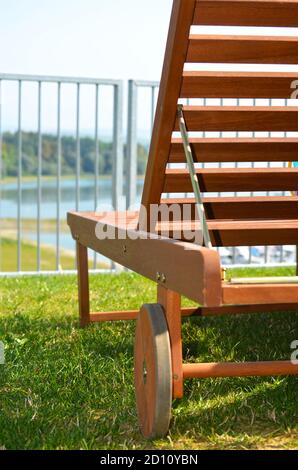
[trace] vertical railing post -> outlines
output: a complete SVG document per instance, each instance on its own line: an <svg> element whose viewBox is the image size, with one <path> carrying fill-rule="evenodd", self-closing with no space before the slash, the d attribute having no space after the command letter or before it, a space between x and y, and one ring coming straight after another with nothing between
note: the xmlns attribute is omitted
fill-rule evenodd
<svg viewBox="0 0 298 470"><path fill-rule="evenodd" d="M137 88L136 84L134 80L129 80L128 87L128 112L127 135L127 147L126 170L126 200L127 208L131 207L135 204L136 200L137 190Z"/></svg>
<svg viewBox="0 0 298 470"><path fill-rule="evenodd" d="M60 212L61 200L61 178L62 156L61 129L61 84L62 83L58 82L57 87L57 200L56 223L56 270L59 271L60 269L60 240L61 216Z"/></svg>
<svg viewBox="0 0 298 470"><path fill-rule="evenodd" d="M113 195L113 208L119 211L123 196L123 146L122 130L123 110L123 84L124 83L120 82L116 85L114 85L114 106L113 129L113 173L112 177Z"/></svg>
<svg viewBox="0 0 298 470"><path fill-rule="evenodd" d="M2 198L2 183L1 185L3 174L3 170L2 151L2 81L0 78L0 221L2 216L1 212ZM0 271L2 270L1 261L2 257L1 248L2 250L1 243L1 237L0 240Z"/></svg>
<svg viewBox="0 0 298 470"><path fill-rule="evenodd" d="M152 86L151 89L151 134L152 134L154 124L155 114L155 107L156 109L155 100L155 91L156 87L154 86ZM151 137L151 135L149 136Z"/></svg>
<svg viewBox="0 0 298 470"><path fill-rule="evenodd" d="M96 212L98 208L99 198L99 85L96 85L95 94L95 101L96 99L95 108L95 149L94 170L94 211ZM97 254L98 253L94 252L94 269L98 268L97 267Z"/></svg>
<svg viewBox="0 0 298 470"><path fill-rule="evenodd" d="M80 203L80 185L81 163L81 157L80 134L80 83L77 83L77 94L76 117L76 211L79 211Z"/></svg>
<svg viewBox="0 0 298 470"><path fill-rule="evenodd" d="M0 182L3 175L3 170L2 153L2 81L0 78ZM1 184L0 186L0 204L1 202ZM0 206L1 208L1 203Z"/></svg>
<svg viewBox="0 0 298 470"><path fill-rule="evenodd" d="M41 207L42 191L41 187L42 167L42 139L41 122L42 102L41 104L42 96L42 83L40 80L38 83L38 157L37 180L37 271L40 272L41 268Z"/></svg>
<svg viewBox="0 0 298 470"><path fill-rule="evenodd" d="M17 219L17 236L18 240L17 257L17 269L19 273L21 270L21 262L22 252L21 248L22 236L22 226L21 222L22 212L22 80L19 80L18 83L19 84L18 89L18 185L17 183L18 189L18 196Z"/></svg>

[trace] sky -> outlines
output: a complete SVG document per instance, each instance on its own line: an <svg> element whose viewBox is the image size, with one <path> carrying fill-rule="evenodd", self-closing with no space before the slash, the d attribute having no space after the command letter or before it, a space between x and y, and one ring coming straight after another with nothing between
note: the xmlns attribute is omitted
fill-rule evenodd
<svg viewBox="0 0 298 470"><path fill-rule="evenodd" d="M171 9L173 0L0 0L0 73L67 76L118 79L137 79L158 81L160 77ZM16 83L2 82L2 129L11 131L17 127L18 92ZM37 86L26 83L23 88L22 109L22 125L25 130L37 129ZM44 132L54 132L56 125L56 91L54 85L44 85L43 90L43 102L42 106L43 122L42 127ZM75 86L65 85L62 94L62 127L66 133L71 132L75 129ZM91 132L94 122L95 103L94 91L83 86L81 102L81 128L83 134ZM140 92L140 109L146 112L139 115L139 128L144 129L150 127L150 111L151 100L148 92ZM102 89L101 110L107 122L101 124L103 129L111 128L112 112L111 91Z"/></svg>
<svg viewBox="0 0 298 470"><path fill-rule="evenodd" d="M172 1L168 0L22 0L0 0L0 56L1 72L12 73L85 76L99 78L134 78L159 80Z"/></svg>
<svg viewBox="0 0 298 470"><path fill-rule="evenodd" d="M121 79L137 79L158 81L160 78L171 10L172 0L0 0L0 73L11 73ZM4 82L2 88L2 129L11 130L16 128L17 120L18 96L17 84ZM37 85L25 83L23 90L22 107L22 127L26 130L33 130L37 128ZM42 128L44 132L49 131L54 132L57 126L57 91L54 85L45 85L43 89L42 114ZM63 86L62 103L62 127L65 132L75 132L75 117L76 93L75 86ZM83 86L81 104L81 133L91 133L94 126L95 103L94 90ZM142 133L147 132L151 125L151 98L148 92L139 91L139 102L138 125ZM103 92L100 98L101 128L111 129L112 111L111 93ZM212 28L200 27L201 33L260 34L256 28ZM257 70L264 66L248 65L238 66L238 70ZM282 30L267 28L267 34L280 35ZM297 30L289 28L285 34L297 35ZM205 70L218 68L217 63L210 66L203 65ZM229 70L234 65L222 65L221 69ZM279 66L280 71L286 66ZM297 70L296 65L290 68Z"/></svg>

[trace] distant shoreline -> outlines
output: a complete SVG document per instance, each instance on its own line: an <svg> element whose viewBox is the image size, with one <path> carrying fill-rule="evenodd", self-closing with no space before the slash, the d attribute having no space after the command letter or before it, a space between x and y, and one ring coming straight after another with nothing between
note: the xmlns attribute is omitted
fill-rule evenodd
<svg viewBox="0 0 298 470"><path fill-rule="evenodd" d="M17 184L19 178L15 177L5 177L0 180L1 182L0 190L1 192L1 187L2 185L13 184ZM30 183L35 182L37 181L37 177L38 176L35 175L31 176L22 176L22 182L25 183ZM84 174L80 176L80 180L94 180L96 177L92 174ZM73 175L65 175L61 176L61 181L68 181L75 180L77 176ZM57 176L49 176L45 175L47 176L42 176L42 181L46 182L49 181L57 181ZM99 175L99 179L102 180L110 180L112 179L112 175ZM138 174L137 179L140 180L144 179L144 176Z"/></svg>

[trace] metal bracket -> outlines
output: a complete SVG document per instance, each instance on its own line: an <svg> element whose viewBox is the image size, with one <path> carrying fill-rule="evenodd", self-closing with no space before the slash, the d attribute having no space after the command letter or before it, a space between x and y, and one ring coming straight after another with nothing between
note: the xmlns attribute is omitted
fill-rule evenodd
<svg viewBox="0 0 298 470"><path fill-rule="evenodd" d="M192 186L196 201L196 207L202 230L203 234L203 238L204 244L207 248L211 249L213 248L210 236L207 222L206 215L201 192L198 178L196 172L193 156L185 121L183 111L183 105L178 105L178 117L179 125L183 143L185 154L191 179Z"/></svg>

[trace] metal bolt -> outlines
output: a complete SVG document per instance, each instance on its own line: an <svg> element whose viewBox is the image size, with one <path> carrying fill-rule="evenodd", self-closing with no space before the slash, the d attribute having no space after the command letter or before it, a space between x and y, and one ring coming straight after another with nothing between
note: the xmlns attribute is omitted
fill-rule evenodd
<svg viewBox="0 0 298 470"><path fill-rule="evenodd" d="M166 283L166 278L165 274L162 274L161 279L161 281L163 284Z"/></svg>
<svg viewBox="0 0 298 470"><path fill-rule="evenodd" d="M157 282L160 282L161 278L161 275L158 271L156 277Z"/></svg>
<svg viewBox="0 0 298 470"><path fill-rule="evenodd" d="M179 378L177 374L173 375L173 380L177 381Z"/></svg>
<svg viewBox="0 0 298 470"><path fill-rule="evenodd" d="M127 253L127 248L125 244L123 247L123 252L124 254Z"/></svg>
<svg viewBox="0 0 298 470"><path fill-rule="evenodd" d="M74 238L75 241L79 241L79 235L75 235Z"/></svg>

